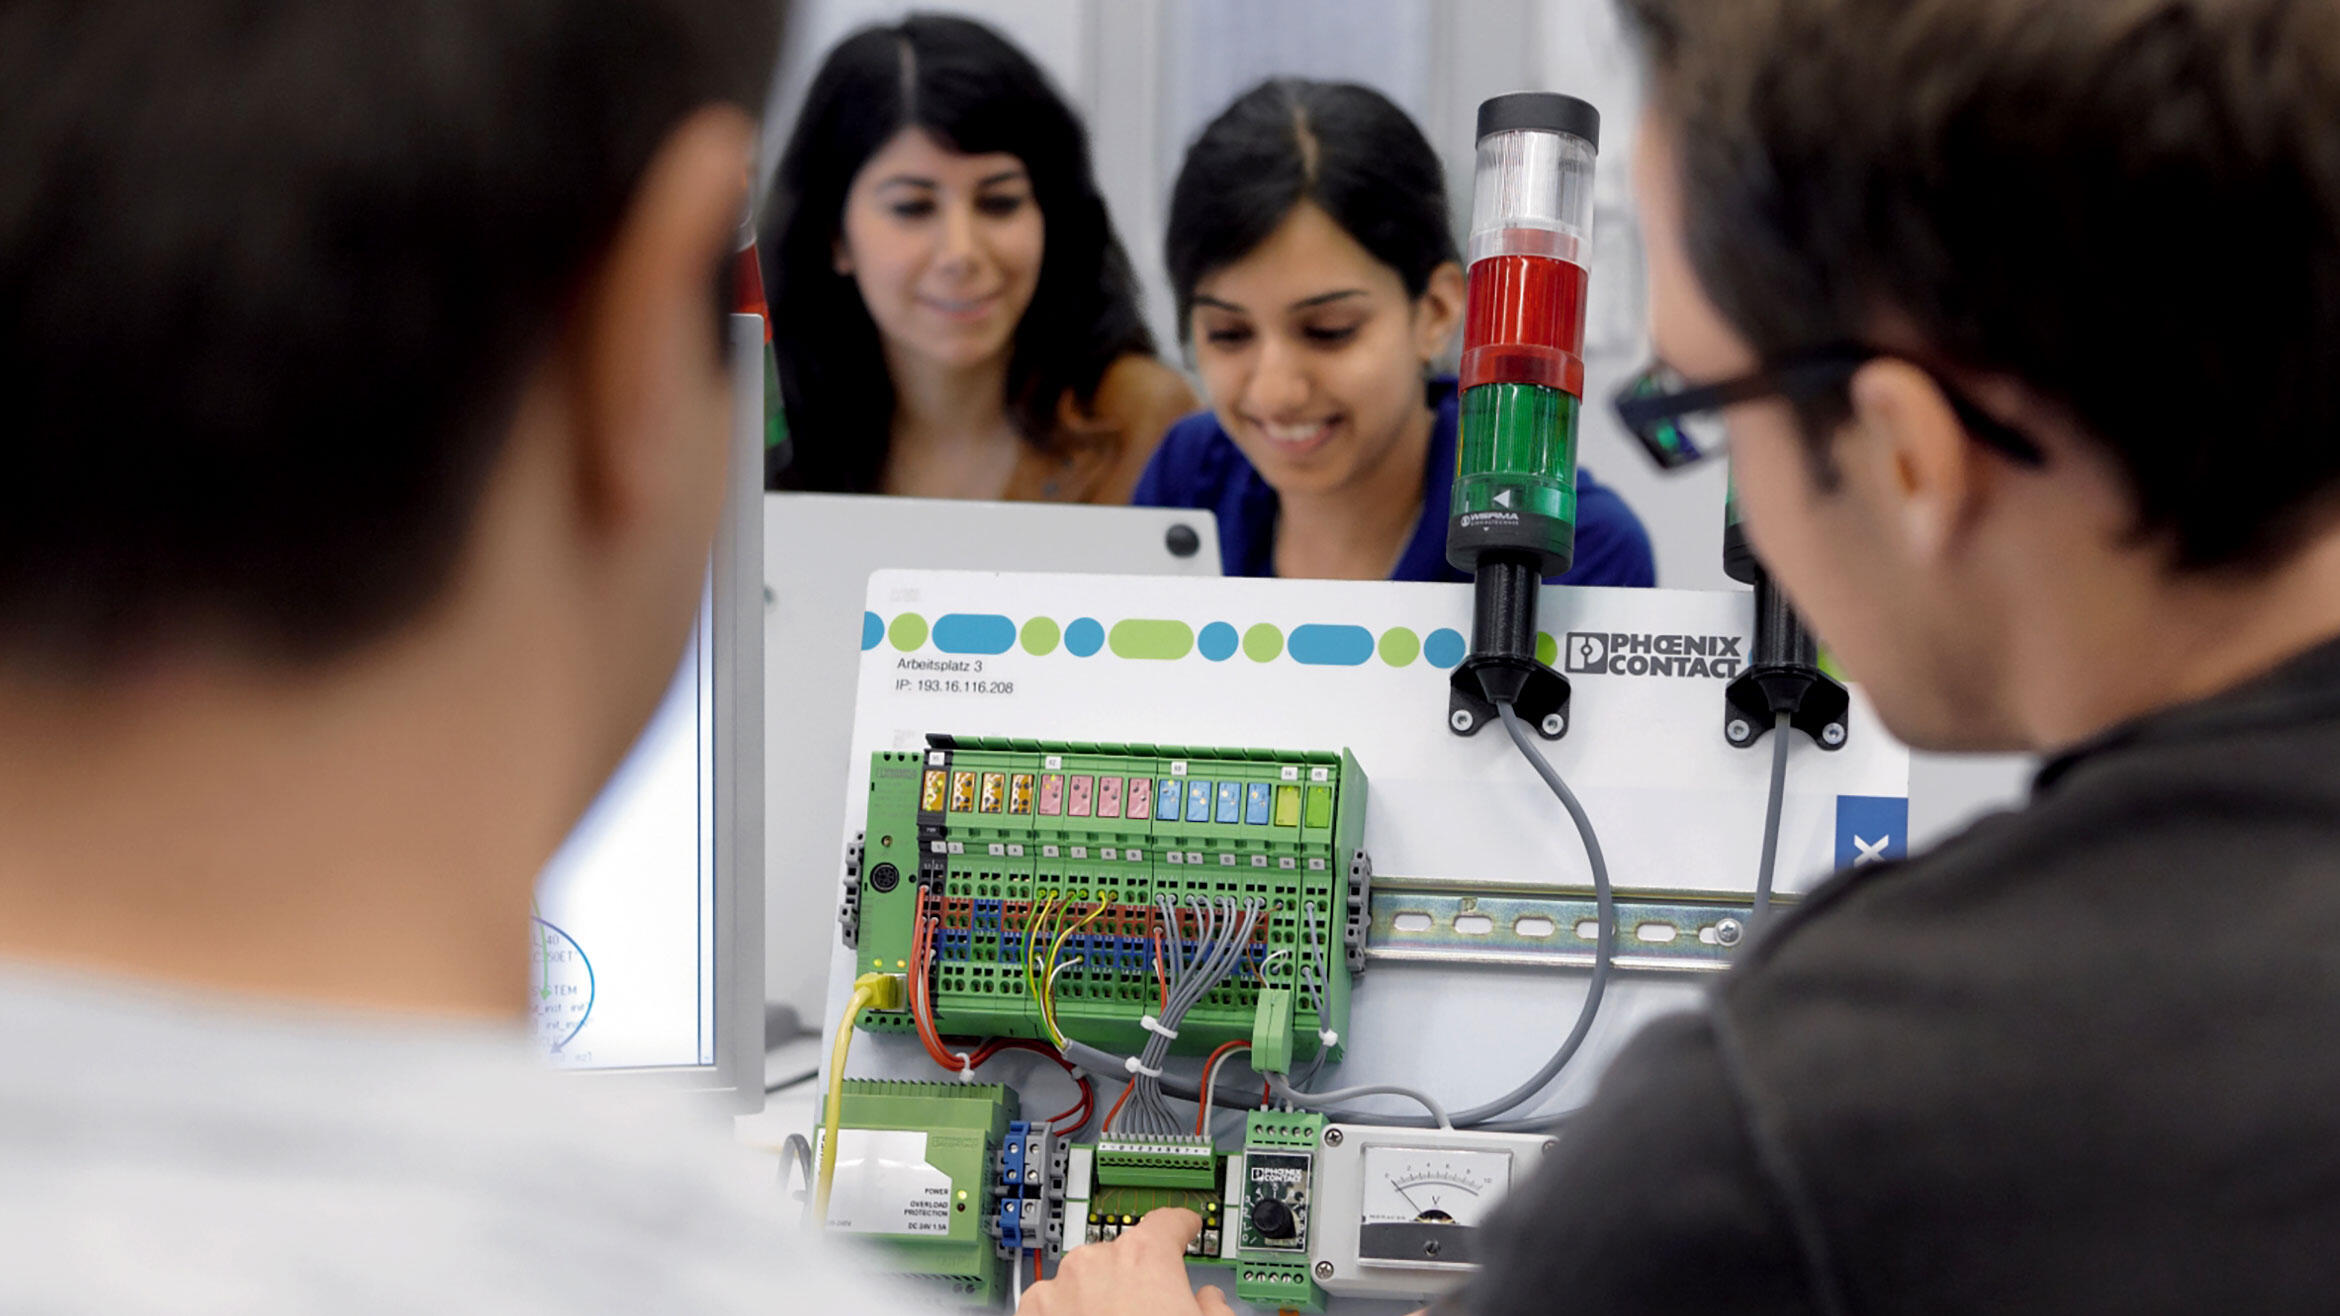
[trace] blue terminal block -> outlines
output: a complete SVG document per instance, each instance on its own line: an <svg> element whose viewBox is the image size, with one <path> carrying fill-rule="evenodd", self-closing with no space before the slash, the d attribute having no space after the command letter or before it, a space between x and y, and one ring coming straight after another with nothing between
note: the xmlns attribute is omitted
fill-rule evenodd
<svg viewBox="0 0 2340 1316"><path fill-rule="evenodd" d="M1019 1196L1024 1182L1026 1140L1030 1134L1032 1126L1028 1121L1010 1122L1001 1153L1001 1180L1005 1196Z"/></svg>
<svg viewBox="0 0 2340 1316"><path fill-rule="evenodd" d="M1156 796L1156 821L1178 822L1181 817L1181 794L1178 781L1171 778L1162 778L1157 781Z"/></svg>
<svg viewBox="0 0 2340 1316"><path fill-rule="evenodd" d="M1232 780L1218 782L1216 822L1223 825L1237 825L1241 824L1244 782Z"/></svg>

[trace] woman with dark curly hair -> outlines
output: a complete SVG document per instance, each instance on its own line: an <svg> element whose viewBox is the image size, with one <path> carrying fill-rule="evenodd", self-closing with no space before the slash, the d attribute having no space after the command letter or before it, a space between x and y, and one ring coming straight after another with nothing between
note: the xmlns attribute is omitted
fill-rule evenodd
<svg viewBox="0 0 2340 1316"><path fill-rule="evenodd" d="M774 488L1122 504L1166 427L1196 403L1179 374L1155 359L1129 261L1113 232L1090 166L1085 129L1032 60L989 28L964 19L923 14L854 34L830 52L815 78L780 166L763 236L776 351L793 444L793 465L771 473Z"/></svg>

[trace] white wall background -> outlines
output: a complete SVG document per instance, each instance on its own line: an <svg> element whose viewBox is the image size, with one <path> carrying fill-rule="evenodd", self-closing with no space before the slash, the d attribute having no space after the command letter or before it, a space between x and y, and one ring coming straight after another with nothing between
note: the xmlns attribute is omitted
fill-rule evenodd
<svg viewBox="0 0 2340 1316"><path fill-rule="evenodd" d="M1668 477L1650 468L1601 402L1646 358L1645 279L1632 202L1632 141L1641 103L1640 79L1612 0L970 0L914 5L897 0L798 0L773 103L765 160L768 174L811 74L830 44L860 26L922 8L962 12L999 28L1047 69L1090 127L1096 169L1116 225L1144 283L1148 316L1166 356L1175 356L1177 340L1160 256L1170 184L1187 143L1226 102L1264 77L1286 74L1353 80L1374 86L1412 114L1448 161L1448 185L1460 228L1467 218L1476 108L1486 97L1523 88L1563 91L1589 100L1604 113L1587 352L1588 405L1580 438L1581 462L1634 506L1652 533L1661 585L1683 588L1737 588L1720 570L1723 471ZM2028 768L2021 759L1944 759L1920 754L1912 767L1912 839L1921 844L1955 829L1975 814L2020 796Z"/></svg>

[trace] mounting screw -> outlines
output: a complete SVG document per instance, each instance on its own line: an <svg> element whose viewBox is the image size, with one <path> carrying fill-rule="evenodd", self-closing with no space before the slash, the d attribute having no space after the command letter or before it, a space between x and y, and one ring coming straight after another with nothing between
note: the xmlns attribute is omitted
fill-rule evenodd
<svg viewBox="0 0 2340 1316"><path fill-rule="evenodd" d="M1829 747L1838 747L1845 743L1847 736L1846 727L1841 723L1831 723L1823 728L1821 739Z"/></svg>
<svg viewBox="0 0 2340 1316"><path fill-rule="evenodd" d="M1557 1152L1559 1148L1559 1144L1557 1139L1547 1139L1543 1142L1541 1150L1547 1154Z"/></svg>
<svg viewBox="0 0 2340 1316"><path fill-rule="evenodd" d="M1194 557L1199 550L1201 541L1197 532L1190 526L1183 523L1175 523L1168 528L1165 538L1165 546L1172 556L1182 559Z"/></svg>
<svg viewBox="0 0 2340 1316"><path fill-rule="evenodd" d="M1716 939L1719 944L1726 948L1735 946L1743 939L1744 929L1740 921L1734 918L1724 918L1715 925Z"/></svg>
<svg viewBox="0 0 2340 1316"><path fill-rule="evenodd" d="M1339 1146L1344 1142L1345 1134L1338 1126L1326 1128L1323 1134L1323 1141L1328 1146Z"/></svg>
<svg viewBox="0 0 2340 1316"><path fill-rule="evenodd" d="M1457 708L1450 713L1450 725L1456 733L1469 734L1475 726L1475 717L1466 709Z"/></svg>
<svg viewBox="0 0 2340 1316"><path fill-rule="evenodd" d="M1754 733L1752 725L1744 719L1733 719L1726 726L1726 737L1734 746L1744 746L1752 740Z"/></svg>
<svg viewBox="0 0 2340 1316"><path fill-rule="evenodd" d="M1433 1258L1439 1255L1442 1250L1441 1242L1435 1238L1424 1241L1423 1250L1425 1255Z"/></svg>
<svg viewBox="0 0 2340 1316"><path fill-rule="evenodd" d="M1316 1262L1313 1272L1317 1279L1321 1281L1333 1278L1336 1273L1336 1268L1330 1260Z"/></svg>
<svg viewBox="0 0 2340 1316"><path fill-rule="evenodd" d="M1556 738L1562 734L1567 726L1565 720L1559 713L1555 712L1546 716L1540 724L1542 733L1547 737Z"/></svg>

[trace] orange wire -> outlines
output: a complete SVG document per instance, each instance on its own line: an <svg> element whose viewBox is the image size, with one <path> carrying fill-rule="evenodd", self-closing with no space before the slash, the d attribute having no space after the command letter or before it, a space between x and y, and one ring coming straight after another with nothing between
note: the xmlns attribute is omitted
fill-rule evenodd
<svg viewBox="0 0 2340 1316"><path fill-rule="evenodd" d="M965 1057L946 1048L934 1016L930 977L940 919L924 914L929 893L921 888L914 916L909 1003L918 1035L930 1057L939 1066L956 1074L964 1068L979 1068L1005 1049L1027 1050L1046 1057L1074 1078L1081 1095L1073 1105L1049 1118L1051 1127L1073 1120L1064 1132L1084 1126L1094 1109L1094 1085L1084 1076L1076 1075L1076 1067L1052 1047L1042 1043L1017 1039L993 1039Z"/></svg>
<svg viewBox="0 0 2340 1316"><path fill-rule="evenodd" d="M1133 1083L1126 1086L1109 1111L1105 1121L1100 1130L1101 1133L1107 1133L1111 1131L1119 1113L1134 1087Z"/></svg>
<svg viewBox="0 0 2340 1316"><path fill-rule="evenodd" d="M1214 1076L1214 1067L1224 1055L1235 1049L1249 1049L1250 1043L1244 1040L1233 1040L1222 1044L1210 1053L1202 1068L1204 1088L1202 1095L1207 1103ZM1198 1104L1196 1127L1196 1135L1205 1134L1203 1105Z"/></svg>

